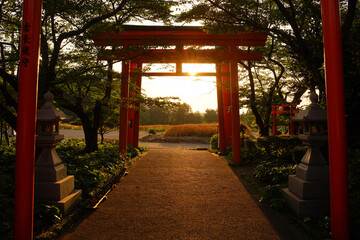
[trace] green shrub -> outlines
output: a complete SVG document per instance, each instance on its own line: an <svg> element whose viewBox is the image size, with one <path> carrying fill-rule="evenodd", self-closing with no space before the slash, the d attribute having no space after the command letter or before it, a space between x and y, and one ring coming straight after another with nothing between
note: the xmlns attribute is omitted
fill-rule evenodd
<svg viewBox="0 0 360 240"><path fill-rule="evenodd" d="M217 152L221 149L218 148L218 134L215 134L211 137L210 142L210 150L213 152Z"/></svg>
<svg viewBox="0 0 360 240"><path fill-rule="evenodd" d="M136 157L140 155L140 153L139 149L135 148L130 144L128 144L127 147L127 155L129 159L135 158Z"/></svg>
<svg viewBox="0 0 360 240"><path fill-rule="evenodd" d="M352 239L360 239L360 208L359 204L360 200L360 149L355 149L348 152L349 175L349 194L350 216L350 226Z"/></svg>
<svg viewBox="0 0 360 240"><path fill-rule="evenodd" d="M291 163L295 163L293 162L293 158L292 149L293 149L298 146L302 146L303 145L301 140L296 136L268 136L270 137L266 137L258 138L257 141L258 146L265 151L265 154L274 158Z"/></svg>
<svg viewBox="0 0 360 240"><path fill-rule="evenodd" d="M241 165L249 165L256 164L262 161L266 160L266 155L265 155L262 153L264 152L257 148L253 148L255 149L242 149L241 152Z"/></svg>
<svg viewBox="0 0 360 240"><path fill-rule="evenodd" d="M1 211L0 218L0 236L4 239L12 239L13 229L14 202L15 180L15 146L13 145L8 146L3 144L0 148L0 182L3 184L0 184L0 198L1 202L0 211Z"/></svg>
<svg viewBox="0 0 360 240"><path fill-rule="evenodd" d="M95 195L102 187L111 182L114 177L120 173L124 166L124 160L119 157L118 150L118 146L107 143L99 145L99 150L88 154L84 152L85 144L82 140L76 139L74 140L66 140L60 143L57 147L57 152L61 159L68 169L68 175L75 175L75 187L81 189L82 189L84 198Z"/></svg>
<svg viewBox="0 0 360 240"><path fill-rule="evenodd" d="M147 151L147 147L145 146L139 145L138 148L141 154L142 153L143 153Z"/></svg>
<svg viewBox="0 0 360 240"><path fill-rule="evenodd" d="M42 231L42 230L47 228L53 224L60 222L62 215L58 207L56 206L40 202L35 202L34 207L34 229L38 232Z"/></svg>
<svg viewBox="0 0 360 240"><path fill-rule="evenodd" d="M262 161L254 170L254 176L260 180L261 182L269 184L282 184L287 183L288 179L288 175L295 174L295 171L296 165L284 165L280 162L276 161L271 162L267 161Z"/></svg>
<svg viewBox="0 0 360 240"><path fill-rule="evenodd" d="M278 185L269 185L265 187L262 193L262 197L260 200L261 203L263 203L267 204L271 207L277 210L282 210L286 208L286 202L282 196L281 190L282 188L281 186L277 184Z"/></svg>
<svg viewBox="0 0 360 240"><path fill-rule="evenodd" d="M149 135L154 135L156 133L154 129L151 129L147 132L149 132Z"/></svg>

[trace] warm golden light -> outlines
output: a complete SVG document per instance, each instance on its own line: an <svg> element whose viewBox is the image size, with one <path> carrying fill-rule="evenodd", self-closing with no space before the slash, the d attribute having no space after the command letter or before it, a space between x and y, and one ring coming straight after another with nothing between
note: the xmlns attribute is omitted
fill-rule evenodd
<svg viewBox="0 0 360 240"><path fill-rule="evenodd" d="M197 72L195 68L191 68L193 69L189 69L189 71L187 73L191 76L196 76L198 72Z"/></svg>

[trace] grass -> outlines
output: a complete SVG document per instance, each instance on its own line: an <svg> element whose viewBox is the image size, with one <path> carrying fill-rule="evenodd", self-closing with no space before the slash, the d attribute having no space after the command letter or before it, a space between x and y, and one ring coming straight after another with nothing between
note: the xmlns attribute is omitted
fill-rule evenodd
<svg viewBox="0 0 360 240"><path fill-rule="evenodd" d="M166 131L164 135L167 136L177 137L190 136L206 137L210 137L217 133L217 123L212 123L214 124L190 124L176 125L172 126Z"/></svg>
<svg viewBox="0 0 360 240"><path fill-rule="evenodd" d="M142 125L141 127L140 125L140 130L144 131L148 131L153 130L156 132L164 132L173 126L169 125Z"/></svg>
<svg viewBox="0 0 360 240"><path fill-rule="evenodd" d="M81 130L84 128L80 125L73 125L65 123L60 123L59 128L62 129L66 129L77 130Z"/></svg>

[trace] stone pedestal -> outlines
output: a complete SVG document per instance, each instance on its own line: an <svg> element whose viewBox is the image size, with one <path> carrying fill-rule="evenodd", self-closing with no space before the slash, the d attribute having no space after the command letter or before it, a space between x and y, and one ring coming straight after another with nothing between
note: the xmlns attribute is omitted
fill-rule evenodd
<svg viewBox="0 0 360 240"><path fill-rule="evenodd" d="M36 140L37 146L41 148L41 152L35 164L35 199L47 201L52 204L57 205L63 214L67 215L71 210L79 201L82 191L74 189L74 176L67 176L67 169L56 152L55 147L64 137L63 135L59 135L58 128L58 124L62 115L52 104L52 94L47 93L44 98L48 101L38 111L38 117L37 136Z"/></svg>
<svg viewBox="0 0 360 240"><path fill-rule="evenodd" d="M326 125L326 111L322 110L317 104L317 95L313 92L310 96L312 103L309 107L308 110L302 111L293 118L293 120L301 123L300 128L302 132L300 132L299 138L303 140L304 144L310 146L299 164L296 169L296 175L290 175L288 188L283 189L283 194L292 210L297 216L304 217L318 217L328 215L330 211L329 172L329 169L326 161L320 150L327 142Z"/></svg>
<svg viewBox="0 0 360 240"><path fill-rule="evenodd" d="M330 209L329 192L329 169L319 149L313 147L309 147L301 162L296 169L296 175L290 175L288 188L283 190L283 194L292 210L297 216L304 217L306 216L311 217L316 217L328 215ZM314 158L315 155L319 158Z"/></svg>

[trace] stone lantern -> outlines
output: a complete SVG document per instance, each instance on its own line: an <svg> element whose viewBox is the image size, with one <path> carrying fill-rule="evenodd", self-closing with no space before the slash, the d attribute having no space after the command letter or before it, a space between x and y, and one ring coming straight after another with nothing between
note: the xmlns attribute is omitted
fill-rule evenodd
<svg viewBox="0 0 360 240"><path fill-rule="evenodd" d="M68 214L72 208L79 200L82 191L74 189L74 175L67 176L67 169L56 152L55 147L65 136L59 134L59 121L69 119L62 111L57 109L52 103L53 95L48 91L44 96L46 102L37 112L37 134L36 139L37 147L41 148L41 152L35 164L35 198L39 200L45 200L57 205L64 215Z"/></svg>
<svg viewBox="0 0 360 240"><path fill-rule="evenodd" d="M296 168L296 175L290 175L288 188L283 190L283 193L288 203L295 214L302 217L306 216L311 217L317 217L329 214L330 203L329 200L329 168L326 160L321 152L321 147L327 144L327 113L318 106L318 95L313 91L310 95L311 103L307 110L301 111L293 117L293 121L298 122L299 124L299 138L303 140L304 144L308 146L308 150L303 157L300 164Z"/></svg>

